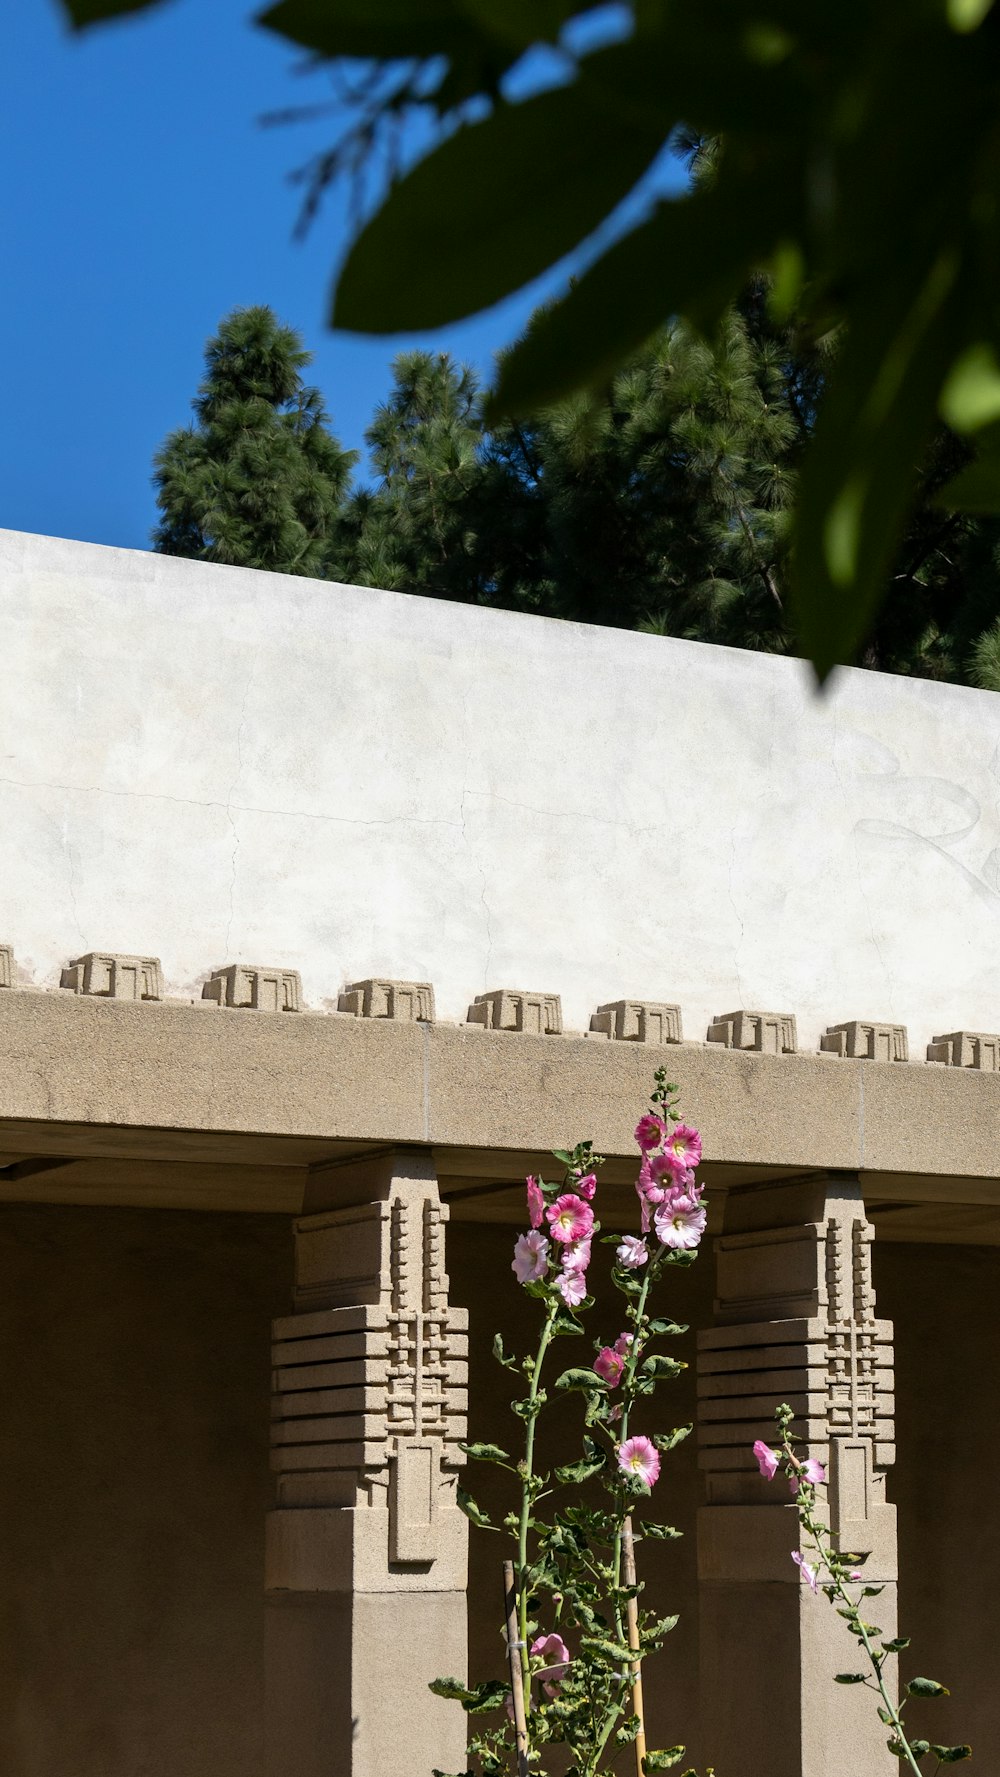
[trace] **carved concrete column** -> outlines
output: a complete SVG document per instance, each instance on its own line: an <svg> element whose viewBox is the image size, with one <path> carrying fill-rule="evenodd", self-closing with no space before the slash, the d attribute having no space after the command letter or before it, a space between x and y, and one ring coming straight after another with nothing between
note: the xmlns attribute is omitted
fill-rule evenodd
<svg viewBox="0 0 1000 1777"><path fill-rule="evenodd" d="M783 1480L763 1481L750 1451L756 1437L775 1443L774 1407L786 1400L797 1413L797 1429L827 1468L826 1508L837 1548L868 1552L865 1577L888 1587L871 1605L870 1617L892 1636L896 1621L895 1509L885 1501L886 1470L893 1461L892 1325L876 1318L870 1259L873 1233L855 1174L732 1190L727 1199L723 1234L716 1243L717 1284L716 1327L699 1336L699 1438L706 1502L699 1514L700 1620L704 1747L721 1771L765 1772L774 1777L879 1777L889 1756L870 1692L833 1684L834 1673L858 1669L855 1647L841 1618L802 1583L789 1551L799 1548L797 1519Z"/></svg>
<svg viewBox="0 0 1000 1777"><path fill-rule="evenodd" d="M357 1196L357 1205L310 1215L296 1222L295 1314L274 1324L273 1460L278 1499L267 1526L267 1774L275 1777L427 1777L432 1768L461 1769L466 1759L461 1711L427 1691L433 1677L466 1673L467 1521L455 1504L456 1471L464 1461L467 1362L466 1311L449 1308L444 1256L445 1206L440 1202L433 1167L420 1153L393 1153L337 1173L337 1197Z"/></svg>

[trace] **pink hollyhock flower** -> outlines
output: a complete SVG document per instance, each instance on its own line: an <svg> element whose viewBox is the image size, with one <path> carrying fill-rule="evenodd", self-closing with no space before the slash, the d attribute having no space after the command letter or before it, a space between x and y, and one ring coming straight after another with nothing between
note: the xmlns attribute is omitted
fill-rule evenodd
<svg viewBox="0 0 1000 1777"><path fill-rule="evenodd" d="M589 1236L563 1246L562 1255L562 1265L565 1270L585 1273L591 1261L591 1240Z"/></svg>
<svg viewBox="0 0 1000 1777"><path fill-rule="evenodd" d="M651 1440L644 1436L634 1436L618 1447L617 1456L618 1466L627 1476L641 1480L651 1488L658 1478L660 1470L660 1454Z"/></svg>
<svg viewBox="0 0 1000 1777"><path fill-rule="evenodd" d="M591 1172L579 1178L576 1182L576 1192L589 1203L593 1200L596 1191L597 1183L596 1175Z"/></svg>
<svg viewBox="0 0 1000 1777"><path fill-rule="evenodd" d="M634 1335L627 1331L621 1333L616 1340L613 1348L616 1353L623 1356L627 1356L630 1348L634 1340Z"/></svg>
<svg viewBox="0 0 1000 1777"><path fill-rule="evenodd" d="M616 1257L619 1264L628 1269L638 1269L648 1261L648 1251L644 1241L637 1236L625 1236L616 1249Z"/></svg>
<svg viewBox="0 0 1000 1777"><path fill-rule="evenodd" d="M647 1198L643 1198L641 1206L641 1231L643 1235L648 1234L652 1226L654 1210L654 1206Z"/></svg>
<svg viewBox="0 0 1000 1777"><path fill-rule="evenodd" d="M565 1193L557 1198L545 1211L545 1217L549 1223L551 1237L562 1244L569 1244L586 1238L591 1232L594 1220L593 1211L582 1198L572 1193Z"/></svg>
<svg viewBox="0 0 1000 1777"><path fill-rule="evenodd" d="M562 1298L567 1306L573 1308L579 1306L587 1294L587 1287L584 1272L577 1270L565 1270L560 1275L557 1281L557 1287Z"/></svg>
<svg viewBox="0 0 1000 1777"><path fill-rule="evenodd" d="M702 1144L699 1131L682 1123L674 1126L668 1135L664 1144L665 1152L674 1157L683 1167L693 1170L700 1163L702 1155Z"/></svg>
<svg viewBox="0 0 1000 1777"><path fill-rule="evenodd" d="M558 1681L564 1677L570 1663L570 1655L565 1643L558 1634L553 1633L546 1636L538 1636L530 1645L530 1655L546 1657L549 1663L536 1674L542 1681L545 1692L551 1697L557 1696L560 1688Z"/></svg>
<svg viewBox="0 0 1000 1777"><path fill-rule="evenodd" d="M856 1569L848 1573L847 1578L849 1582L861 1582L863 1579L863 1575L861 1571Z"/></svg>
<svg viewBox="0 0 1000 1777"><path fill-rule="evenodd" d="M617 1386L621 1379L625 1365L625 1356L611 1347L603 1347L592 1366L596 1374L612 1387Z"/></svg>
<svg viewBox="0 0 1000 1777"><path fill-rule="evenodd" d="M543 1277L548 1268L549 1241L539 1232L534 1231L521 1235L515 1244L514 1257L511 1267L519 1283L523 1284L535 1281Z"/></svg>
<svg viewBox="0 0 1000 1777"><path fill-rule="evenodd" d="M526 1181L527 1203L531 1227L536 1230L541 1227L544 1215L545 1201L540 1180L534 1175L527 1177Z"/></svg>
<svg viewBox="0 0 1000 1777"><path fill-rule="evenodd" d="M657 1236L662 1244L674 1250L690 1250L698 1246L704 1232L707 1220L707 1209L693 1197L671 1194L667 1201L657 1208L654 1215L654 1223Z"/></svg>
<svg viewBox="0 0 1000 1777"><path fill-rule="evenodd" d="M648 1113L641 1118L635 1130L635 1139L640 1148L645 1153L659 1146L664 1132L664 1124L658 1116Z"/></svg>
<svg viewBox="0 0 1000 1777"><path fill-rule="evenodd" d="M778 1453L774 1451L763 1441L758 1439L753 1446L753 1453L757 1461L761 1476L767 1480L772 1480L778 1468L780 1459Z"/></svg>
<svg viewBox="0 0 1000 1777"><path fill-rule="evenodd" d="M623 1413L623 1407L622 1403L618 1403L610 1409L607 1416L610 1423L616 1423L621 1420Z"/></svg>
<svg viewBox="0 0 1000 1777"><path fill-rule="evenodd" d="M817 1459L808 1459L800 1465L799 1473L788 1478L792 1496L798 1495L800 1482L804 1480L815 1486L824 1484L826 1479L826 1472L824 1467Z"/></svg>
<svg viewBox="0 0 1000 1777"><path fill-rule="evenodd" d="M815 1595L818 1589L818 1578L817 1569L808 1563L799 1551L791 1551L791 1558L800 1570L801 1577L810 1587Z"/></svg>

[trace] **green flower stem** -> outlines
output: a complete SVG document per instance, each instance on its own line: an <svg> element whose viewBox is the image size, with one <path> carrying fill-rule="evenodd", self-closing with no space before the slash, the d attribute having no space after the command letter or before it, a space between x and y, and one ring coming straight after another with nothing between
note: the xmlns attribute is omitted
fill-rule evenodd
<svg viewBox="0 0 1000 1777"><path fill-rule="evenodd" d="M890 1718L888 1725L904 1751L905 1762L916 1777L921 1777L920 1767L908 1741L899 1707L892 1699L886 1687L883 1676L883 1663L860 1616L859 1607L851 1598L840 1575L840 1557L822 1541L822 1531L827 1527L819 1525L811 1515L808 1502L813 1490L806 1484L801 1487L804 1494L808 1488L807 1496L799 1510L800 1522L811 1539L813 1548L820 1562L830 1576L830 1584L836 1596L852 1614L849 1623L864 1648L872 1668L885 1711ZM786 1445L786 1454L791 1456L790 1446Z"/></svg>
<svg viewBox="0 0 1000 1777"><path fill-rule="evenodd" d="M529 1521L533 1502L532 1489L535 1430L538 1413L537 1400L543 1363L551 1339L553 1326L559 1307L559 1296L554 1291L548 1301L546 1317L532 1371L528 1398L529 1410L527 1415L521 1505L518 1536L518 1588L520 1652L525 1714L526 1718L530 1715L530 1676L527 1644L528 1592L526 1577L528 1564L527 1546Z"/></svg>

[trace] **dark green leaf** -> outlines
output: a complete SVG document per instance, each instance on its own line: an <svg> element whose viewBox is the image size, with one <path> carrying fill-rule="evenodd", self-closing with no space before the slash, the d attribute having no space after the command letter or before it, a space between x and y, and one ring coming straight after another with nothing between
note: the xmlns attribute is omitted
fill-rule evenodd
<svg viewBox="0 0 1000 1777"><path fill-rule="evenodd" d="M591 101L577 85L547 91L515 105L500 102L486 119L462 126L397 183L352 246L338 280L333 324L375 334L444 325L494 304L577 246L631 189L660 148L662 137L645 129L624 127L613 110Z"/></svg>
<svg viewBox="0 0 1000 1777"><path fill-rule="evenodd" d="M660 1523L644 1520L642 1524L641 1536L658 1540L672 1540L679 1539L684 1533L675 1527Z"/></svg>
<svg viewBox="0 0 1000 1777"><path fill-rule="evenodd" d="M688 1325L670 1320L655 1318L649 1321L647 1330L650 1337L684 1335L690 1330Z"/></svg>
<svg viewBox="0 0 1000 1777"><path fill-rule="evenodd" d="M904 1650L910 1646L910 1638L906 1637L899 1637L883 1641L882 1646L885 1652L890 1653L897 1653Z"/></svg>
<svg viewBox="0 0 1000 1777"><path fill-rule="evenodd" d="M563 1372L555 1381L553 1385L556 1390L581 1390L589 1393L606 1389L607 1385L593 1370L579 1367L572 1367Z"/></svg>
<svg viewBox="0 0 1000 1777"><path fill-rule="evenodd" d="M942 1763L947 1764L964 1761L972 1756L972 1747L966 1744L947 1747L940 1745L931 1744L930 1750L938 1759Z"/></svg>
<svg viewBox="0 0 1000 1777"><path fill-rule="evenodd" d="M835 1683L847 1685L862 1684L867 1682L867 1675L864 1673L843 1673L835 1675Z"/></svg>
<svg viewBox="0 0 1000 1777"><path fill-rule="evenodd" d="M643 1768L646 1773L650 1773L668 1769L680 1762L684 1755L685 1746L676 1746L665 1750L646 1751L643 1762Z"/></svg>
<svg viewBox="0 0 1000 1777"><path fill-rule="evenodd" d="M463 1682L451 1677L442 1677L430 1682L428 1688L435 1694L446 1699L464 1702L473 1698L474 1694Z"/></svg>
<svg viewBox="0 0 1000 1777"><path fill-rule="evenodd" d="M494 1444L484 1442L470 1443L460 1441L459 1446L467 1455L474 1459L508 1466L511 1460L508 1453L500 1447Z"/></svg>
<svg viewBox="0 0 1000 1777"><path fill-rule="evenodd" d="M485 1682L474 1688L470 1695L470 1700L464 1701L463 1705L468 1714L478 1714L502 1707L506 1702L509 1691L509 1684L496 1680Z"/></svg>
<svg viewBox="0 0 1000 1777"><path fill-rule="evenodd" d="M585 1334L585 1327L568 1308L559 1308L553 1321L551 1330L552 1336L576 1336Z"/></svg>
<svg viewBox="0 0 1000 1777"><path fill-rule="evenodd" d="M458 1487L456 1493L456 1502L459 1508L470 1520L476 1527L493 1529L497 1528L465 1489Z"/></svg>
<svg viewBox="0 0 1000 1777"><path fill-rule="evenodd" d="M907 1683L906 1689L910 1695L922 1697L934 1697L944 1695L950 1695L948 1688L937 1681L922 1677L915 1677Z"/></svg>
<svg viewBox="0 0 1000 1777"><path fill-rule="evenodd" d="M690 1435L693 1429L693 1425L689 1424L684 1426L674 1428L669 1434L655 1434L653 1442L660 1451L666 1452L674 1449Z"/></svg>
<svg viewBox="0 0 1000 1777"><path fill-rule="evenodd" d="M511 1370L515 1370L519 1367L517 1361L513 1356L506 1352L501 1335L497 1333L494 1338L492 1348L494 1357L504 1367Z"/></svg>
<svg viewBox="0 0 1000 1777"><path fill-rule="evenodd" d="M1000 512L1000 429L994 427L982 436L976 457L961 472L946 483L933 497L933 503L943 509L986 515Z"/></svg>
<svg viewBox="0 0 1000 1777"><path fill-rule="evenodd" d="M676 1377L688 1367L684 1362L664 1355L654 1354L646 1358L641 1365L640 1373L644 1376L657 1380Z"/></svg>

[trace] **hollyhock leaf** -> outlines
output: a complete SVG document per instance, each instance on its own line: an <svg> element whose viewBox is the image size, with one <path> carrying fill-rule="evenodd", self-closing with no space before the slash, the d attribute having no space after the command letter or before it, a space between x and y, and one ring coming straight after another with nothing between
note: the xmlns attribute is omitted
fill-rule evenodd
<svg viewBox="0 0 1000 1777"><path fill-rule="evenodd" d="M892 1719L890 1712L881 1706L878 1706L877 1711L880 1720L886 1725L891 1725Z"/></svg>
<svg viewBox="0 0 1000 1777"><path fill-rule="evenodd" d="M663 1523L644 1521L642 1525L641 1536L658 1540L673 1540L681 1538L684 1533L680 1530L672 1526Z"/></svg>
<svg viewBox="0 0 1000 1777"><path fill-rule="evenodd" d="M552 1150L553 1157L566 1167L571 1167L574 1163L574 1155L569 1152L558 1150Z"/></svg>
<svg viewBox="0 0 1000 1777"><path fill-rule="evenodd" d="M693 1429L692 1423L672 1429L671 1433L661 1434L655 1434L653 1440L659 1450L666 1452L674 1449L690 1435Z"/></svg>
<svg viewBox="0 0 1000 1777"><path fill-rule="evenodd" d="M582 1649L591 1655L598 1663L616 1665L634 1660L635 1654L625 1643L615 1641L607 1637L589 1636L582 1636L580 1645Z"/></svg>
<svg viewBox="0 0 1000 1777"><path fill-rule="evenodd" d="M505 1350L501 1335L497 1333L494 1338L492 1349L495 1359L504 1367L511 1370L516 1370L518 1366L517 1360Z"/></svg>
<svg viewBox="0 0 1000 1777"><path fill-rule="evenodd" d="M459 1508L475 1526L482 1528L496 1529L487 1514L483 1512L469 1493L459 1486L456 1491L456 1502Z"/></svg>
<svg viewBox="0 0 1000 1777"><path fill-rule="evenodd" d="M863 1673L842 1673L835 1675L834 1681L839 1684L850 1685L867 1682L867 1675Z"/></svg>
<svg viewBox="0 0 1000 1777"><path fill-rule="evenodd" d="M565 1307L559 1307L552 1324L551 1331L551 1336L570 1336L581 1335L585 1334L585 1328L571 1311Z"/></svg>
<svg viewBox="0 0 1000 1777"><path fill-rule="evenodd" d="M679 1615L672 1615L657 1620L651 1624L643 1632L643 1639L655 1640L659 1641L675 1629L680 1620Z"/></svg>
<svg viewBox="0 0 1000 1777"><path fill-rule="evenodd" d="M906 1637L898 1637L893 1639L883 1641L882 1646L885 1652L890 1653L896 1653L904 1650L910 1646L910 1638Z"/></svg>
<svg viewBox="0 0 1000 1777"><path fill-rule="evenodd" d="M664 1355L654 1354L644 1360L641 1367L641 1374L658 1380L664 1378L672 1378L678 1375L688 1367L686 1363Z"/></svg>
<svg viewBox="0 0 1000 1777"><path fill-rule="evenodd" d="M885 1588L882 1586L864 1586L862 1594L863 1597L872 1597L879 1596Z"/></svg>
<svg viewBox="0 0 1000 1777"><path fill-rule="evenodd" d="M554 1388L560 1390L579 1390L589 1393L607 1387L602 1379L597 1376L593 1370L574 1367L563 1372L555 1381Z"/></svg>
<svg viewBox="0 0 1000 1777"><path fill-rule="evenodd" d="M929 1749L941 1763L952 1763L962 1761L972 1757L972 1747L966 1744L948 1747L932 1744Z"/></svg>
<svg viewBox="0 0 1000 1777"><path fill-rule="evenodd" d="M910 1695L924 1697L934 1697L942 1695L950 1695L949 1689L937 1681L922 1677L915 1677L907 1683L906 1689Z"/></svg>
<svg viewBox="0 0 1000 1777"><path fill-rule="evenodd" d="M474 1694L463 1682L451 1677L442 1677L430 1682L428 1688L436 1695L446 1699L464 1702L473 1698Z"/></svg>
<svg viewBox="0 0 1000 1777"><path fill-rule="evenodd" d="M663 1750L647 1751L644 1757L643 1764L644 1772L648 1773L668 1769L680 1762L684 1755L686 1748L682 1745Z"/></svg>
<svg viewBox="0 0 1000 1777"><path fill-rule="evenodd" d="M688 1325L665 1319L651 1319L648 1323L647 1330L650 1337L684 1335L690 1330Z"/></svg>
<svg viewBox="0 0 1000 1777"><path fill-rule="evenodd" d="M496 1463L505 1466L509 1465L511 1459L508 1453L497 1445L485 1442L470 1443L459 1440L459 1448L473 1459Z"/></svg>
<svg viewBox="0 0 1000 1777"><path fill-rule="evenodd" d="M474 1714L482 1713L505 1706L510 1684L497 1680L489 1680L477 1686L471 1694L471 1700L462 1702L467 1713Z"/></svg>
<svg viewBox="0 0 1000 1777"><path fill-rule="evenodd" d="M607 1466L607 1453L599 1452L595 1457L581 1459L574 1463L559 1466L554 1470L555 1479L563 1484L575 1484L587 1481Z"/></svg>
<svg viewBox="0 0 1000 1777"><path fill-rule="evenodd" d="M927 1740L919 1739L910 1742L910 1749L914 1756L918 1759L922 1758L930 1749L930 1744Z"/></svg>

